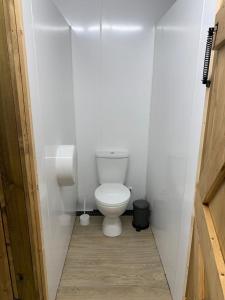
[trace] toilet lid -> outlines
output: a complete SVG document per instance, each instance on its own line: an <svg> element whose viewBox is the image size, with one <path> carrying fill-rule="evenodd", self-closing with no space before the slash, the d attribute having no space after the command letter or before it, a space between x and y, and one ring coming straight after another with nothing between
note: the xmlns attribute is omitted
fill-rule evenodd
<svg viewBox="0 0 225 300"><path fill-rule="evenodd" d="M121 205L124 203L129 201L130 197L130 190L125 186L121 184L113 183L109 183L111 184L105 183L107 184L103 184L97 188L95 192L95 196L96 200L100 202L104 205L106 206Z"/></svg>

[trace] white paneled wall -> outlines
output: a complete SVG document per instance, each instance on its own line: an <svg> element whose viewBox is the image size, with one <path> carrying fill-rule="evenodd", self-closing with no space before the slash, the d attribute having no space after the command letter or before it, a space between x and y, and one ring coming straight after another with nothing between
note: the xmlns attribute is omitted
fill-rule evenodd
<svg viewBox="0 0 225 300"><path fill-rule="evenodd" d="M77 133L79 185L78 189L80 202L86 197L89 209L95 208L94 192L98 184L95 159L95 149L100 148L128 148L130 155L128 175L126 185L133 187L132 199L146 198L147 155L149 119L154 40L154 34L153 25L155 20L171 5L172 1L152 1L144 0L140 1L132 0L115 1L99 0L85 2L76 0L68 7L59 0L57 1L72 25L73 35L73 58L74 74L76 129Z"/></svg>
<svg viewBox="0 0 225 300"><path fill-rule="evenodd" d="M128 148L130 155L127 185L133 187L133 199L145 197L147 153L150 97L151 69L152 62L148 55L153 52L153 31L149 27L146 33L141 32L118 35L113 32L103 32L100 38L99 32L88 33L92 36L87 39L86 35L79 36L74 32L73 37L74 67L76 118L77 122L76 126L77 130L78 152L79 184L79 195L80 199L87 198L89 205L89 209L95 208L94 193L97 186L97 179L95 159L95 150L98 148Z"/></svg>
<svg viewBox="0 0 225 300"><path fill-rule="evenodd" d="M150 122L150 141L148 174L147 195L152 207L152 227L174 300L181 300L184 288L189 239L190 238L191 218L193 211L194 192L201 127L204 102L204 95L205 89L201 83L205 44L208 26L212 25L216 1L177 0L170 10L161 18L156 27L153 87Z"/></svg>
<svg viewBox="0 0 225 300"><path fill-rule="evenodd" d="M75 132L72 69L72 56L71 49L70 28L51 1L45 0L22 0L23 6L25 34L27 52L32 114L33 118L34 136L36 151L41 208L41 215L44 238L44 246L49 293L49 300L55 299L56 293L69 243L74 221L74 214L76 202L76 187L59 187L56 180L55 159L57 146L63 144L75 144Z"/></svg>

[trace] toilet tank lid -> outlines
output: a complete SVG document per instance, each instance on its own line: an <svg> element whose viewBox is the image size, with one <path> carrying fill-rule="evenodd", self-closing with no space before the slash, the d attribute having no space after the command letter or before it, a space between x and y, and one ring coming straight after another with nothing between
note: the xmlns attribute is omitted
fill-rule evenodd
<svg viewBox="0 0 225 300"><path fill-rule="evenodd" d="M125 150L121 149L123 150L97 150L96 153L96 157L99 158L128 158L129 156L128 150Z"/></svg>

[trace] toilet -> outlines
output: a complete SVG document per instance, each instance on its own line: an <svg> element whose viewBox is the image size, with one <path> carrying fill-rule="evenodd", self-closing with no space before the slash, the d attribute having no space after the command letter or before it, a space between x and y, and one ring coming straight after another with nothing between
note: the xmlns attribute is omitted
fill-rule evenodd
<svg viewBox="0 0 225 300"><path fill-rule="evenodd" d="M104 235L110 237L114 237L119 236L122 232L122 225L120 217L125 211L128 205L130 198L130 191L124 184L126 178L128 163L128 159L129 155L127 150L109 151L111 150L102 150L96 152L96 157L98 176L100 185L95 191L95 196L97 207L104 216L103 224L102 226Z"/></svg>

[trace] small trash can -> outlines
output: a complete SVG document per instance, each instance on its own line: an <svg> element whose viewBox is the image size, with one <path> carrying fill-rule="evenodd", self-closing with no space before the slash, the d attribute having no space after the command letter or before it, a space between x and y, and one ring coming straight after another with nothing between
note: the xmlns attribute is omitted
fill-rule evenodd
<svg viewBox="0 0 225 300"><path fill-rule="evenodd" d="M140 231L148 228L149 226L150 211L149 204L146 200L140 199L142 200L135 200L133 203L133 220L132 224L136 231Z"/></svg>

